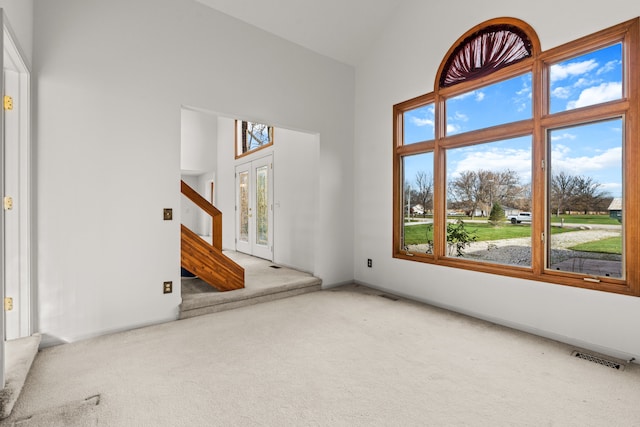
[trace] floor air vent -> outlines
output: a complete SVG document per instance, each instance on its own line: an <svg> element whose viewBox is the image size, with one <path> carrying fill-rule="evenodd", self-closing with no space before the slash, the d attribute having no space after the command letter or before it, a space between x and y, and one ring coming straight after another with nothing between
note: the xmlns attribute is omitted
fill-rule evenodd
<svg viewBox="0 0 640 427"><path fill-rule="evenodd" d="M270 268L276 269L280 269L282 267L274 265L270 265Z"/></svg>
<svg viewBox="0 0 640 427"><path fill-rule="evenodd" d="M399 299L393 296L384 294L380 294L379 296L383 298L390 299L388 300L394 301L398 301Z"/></svg>
<svg viewBox="0 0 640 427"><path fill-rule="evenodd" d="M571 355L575 357L595 363L611 368L619 370L624 370L624 364L610 360L600 356L595 355L580 351L573 351Z"/></svg>

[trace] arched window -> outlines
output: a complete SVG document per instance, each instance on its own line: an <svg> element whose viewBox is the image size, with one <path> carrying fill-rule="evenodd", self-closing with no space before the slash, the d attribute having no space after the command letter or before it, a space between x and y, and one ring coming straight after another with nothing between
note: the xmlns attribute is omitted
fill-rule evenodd
<svg viewBox="0 0 640 427"><path fill-rule="evenodd" d="M463 81L471 80L491 74L495 71L517 62L523 59L532 57L533 45L528 35L516 25L504 23L502 24L488 25L466 37L458 44L453 53L449 55L440 78L439 87L447 87Z"/></svg>
<svg viewBox="0 0 640 427"><path fill-rule="evenodd" d="M640 202L639 174L633 166L640 160L640 148L632 142L638 139L638 85L640 73L633 65L638 63L638 18L542 53L536 32L525 22L512 18L497 18L478 25L460 37L446 54L436 75L435 90L394 106L394 257L549 282L640 296L640 228L635 221L626 221L626 213Z"/></svg>

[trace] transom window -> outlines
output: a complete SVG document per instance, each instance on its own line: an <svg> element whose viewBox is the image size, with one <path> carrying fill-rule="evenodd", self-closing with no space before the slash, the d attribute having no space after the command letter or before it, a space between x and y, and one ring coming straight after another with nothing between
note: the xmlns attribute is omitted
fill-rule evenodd
<svg viewBox="0 0 640 427"><path fill-rule="evenodd" d="M273 144L273 127L262 123L252 122L249 121L235 120L236 133L235 143L236 149L236 158L239 158Z"/></svg>
<svg viewBox="0 0 640 427"><path fill-rule="evenodd" d="M640 201L638 129L638 86L640 71L631 65L638 64L638 18L542 53L535 31L524 22L510 17L487 21L460 37L443 60L437 74L435 91L394 105L394 257L555 283L640 296L640 228L632 216Z"/></svg>

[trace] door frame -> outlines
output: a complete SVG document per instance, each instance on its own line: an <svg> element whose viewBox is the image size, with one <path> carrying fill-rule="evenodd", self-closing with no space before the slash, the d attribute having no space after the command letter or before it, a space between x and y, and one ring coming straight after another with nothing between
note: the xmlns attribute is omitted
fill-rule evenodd
<svg viewBox="0 0 640 427"><path fill-rule="evenodd" d="M11 86L4 87L7 81L3 81L3 95L7 91L14 99L14 109L10 113L17 116L9 122L3 115L3 151L7 149L7 142L4 137L9 130L16 139L14 149L18 159L17 171L13 171L9 176L7 170L3 170L4 188L10 187L16 194L6 194L13 197L18 208L17 217L12 221L20 227L16 247L6 248L5 259L10 256L17 260L17 270L14 275L18 278L18 283L8 289L6 282L3 287L4 291L10 290L10 297L17 301L13 308L18 312L14 319L9 319L14 325L7 324L3 325L5 332L10 325L13 332L9 338L20 338L30 336L33 332L33 295L32 246L33 239L31 209L32 204L31 149L31 118L30 68L12 30L7 21L6 16L3 16L3 75L6 69L12 73Z"/></svg>
<svg viewBox="0 0 640 427"><path fill-rule="evenodd" d="M6 362L5 347L5 319L4 312L5 290L5 217L4 201L5 157L4 126L4 116L0 122L0 195L2 199L2 205L0 208L0 295L2 306L2 316L0 316L0 327L2 331L2 338L0 341L0 387L5 388L5 366ZM3 29L5 28L5 21L4 10L0 8L0 19ZM5 39L3 30L3 37L0 37L0 47L4 53ZM0 79L0 95L4 94L4 79ZM0 66L4 71L4 54L0 58Z"/></svg>
<svg viewBox="0 0 640 427"><path fill-rule="evenodd" d="M235 229L235 235L236 251L244 253L271 261L274 259L274 235L273 231L274 221L274 179L273 181L274 167L273 154L272 152L267 155L255 158L253 160L237 163L235 167L235 191L236 209L235 220L236 224ZM267 233L268 245L258 245L255 241L256 234L255 213L257 212L256 203L257 196L256 189L256 169L266 166L268 175L267 181L268 191L267 211L268 215ZM248 237L249 241L245 244L239 240L240 232L240 216L241 212L240 207L239 174L243 172L248 172L250 217L249 222L249 233Z"/></svg>

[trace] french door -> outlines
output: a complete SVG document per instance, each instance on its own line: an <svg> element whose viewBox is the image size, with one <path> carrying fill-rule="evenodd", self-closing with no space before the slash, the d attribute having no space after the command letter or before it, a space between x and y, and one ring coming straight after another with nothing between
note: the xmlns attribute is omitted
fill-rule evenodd
<svg viewBox="0 0 640 427"><path fill-rule="evenodd" d="M273 261L273 157L270 155L253 161L236 166L236 250L254 256Z"/></svg>

